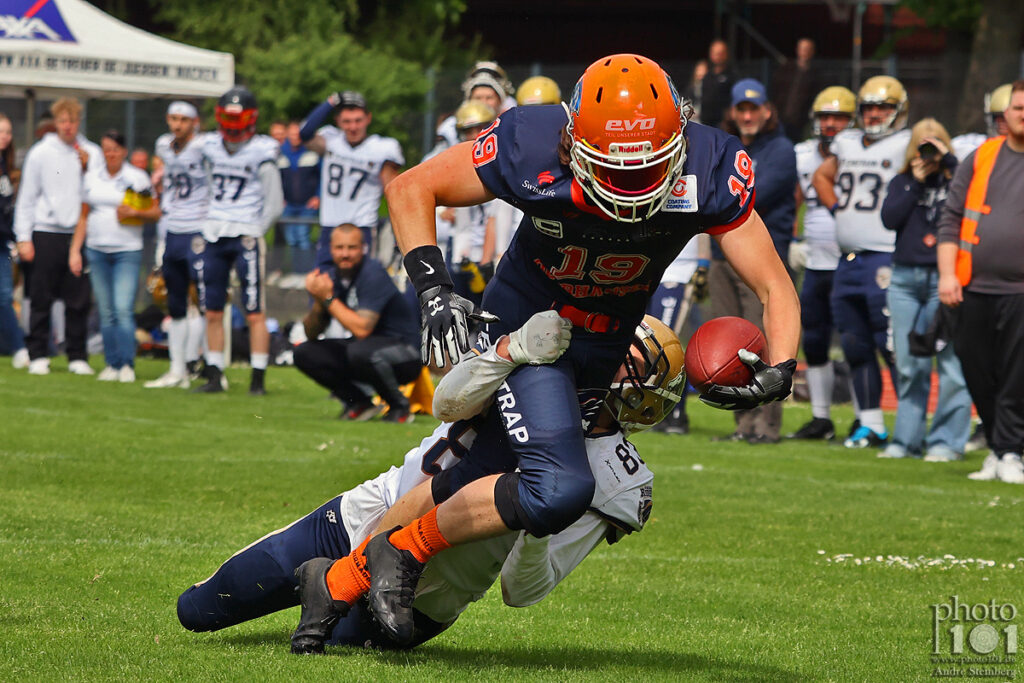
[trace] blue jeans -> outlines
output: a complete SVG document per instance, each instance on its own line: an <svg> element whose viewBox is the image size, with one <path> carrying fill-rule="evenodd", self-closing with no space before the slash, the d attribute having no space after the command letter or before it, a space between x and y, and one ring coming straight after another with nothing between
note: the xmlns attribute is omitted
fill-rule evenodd
<svg viewBox="0 0 1024 683"><path fill-rule="evenodd" d="M13 354L25 347L24 336L13 309L13 285L12 268L9 247L5 240L0 240L0 352Z"/></svg>
<svg viewBox="0 0 1024 683"><path fill-rule="evenodd" d="M284 238L287 245L301 249L311 249L310 234L312 223L307 222L297 223L283 221L279 224L283 229ZM281 215L281 219L295 218L314 219L318 216L318 210L307 208L301 205L286 205Z"/></svg>
<svg viewBox="0 0 1024 683"><path fill-rule="evenodd" d="M89 264L91 281L99 313L106 365L118 369L126 365L133 366L135 354L135 333L134 304L139 282L142 251L127 251L108 253L86 248L86 257Z"/></svg>
<svg viewBox="0 0 1024 683"><path fill-rule="evenodd" d="M937 289L938 273L935 267L895 265L888 293L897 373L898 410L892 435L894 444L909 451L920 452L937 446L946 447L957 453L963 453L970 429L971 401L961 367L951 342L947 344L936 354L939 382L938 404L926 437L927 406L931 383L932 359L913 356L909 350L908 334L913 330L924 333L937 313L939 305Z"/></svg>

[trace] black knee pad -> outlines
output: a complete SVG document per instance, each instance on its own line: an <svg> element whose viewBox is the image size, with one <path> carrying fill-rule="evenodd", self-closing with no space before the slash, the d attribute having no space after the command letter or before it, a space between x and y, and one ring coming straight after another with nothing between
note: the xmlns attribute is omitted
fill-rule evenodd
<svg viewBox="0 0 1024 683"><path fill-rule="evenodd" d="M516 530L527 528L528 520L520 504L519 497L519 484L520 476L518 472L502 474L496 481L494 491L495 506L503 522L509 529Z"/></svg>

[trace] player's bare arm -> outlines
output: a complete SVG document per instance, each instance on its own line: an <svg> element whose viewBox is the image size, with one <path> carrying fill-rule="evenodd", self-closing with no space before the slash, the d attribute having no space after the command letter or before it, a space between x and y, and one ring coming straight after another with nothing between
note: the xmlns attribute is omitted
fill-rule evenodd
<svg viewBox="0 0 1024 683"><path fill-rule="evenodd" d="M763 359L771 365L781 363L796 356L800 335L800 310L799 299L788 273L778 257L766 227L756 211L752 211L749 217L741 226L715 237L730 264L741 278L755 293L764 306L763 324L769 347L769 359Z"/></svg>
<svg viewBox="0 0 1024 683"><path fill-rule="evenodd" d="M395 235L400 249L404 254L416 247L436 244L435 210L437 206L469 206L495 199L478 177L473 167L471 153L473 142L465 142L452 147L433 158L412 168L396 177L386 188L385 192Z"/></svg>
<svg viewBox="0 0 1024 683"><path fill-rule="evenodd" d="M838 166L838 161L835 156L831 156L825 159L813 175L812 183L821 204L826 207L832 207L837 203L838 199L834 189Z"/></svg>

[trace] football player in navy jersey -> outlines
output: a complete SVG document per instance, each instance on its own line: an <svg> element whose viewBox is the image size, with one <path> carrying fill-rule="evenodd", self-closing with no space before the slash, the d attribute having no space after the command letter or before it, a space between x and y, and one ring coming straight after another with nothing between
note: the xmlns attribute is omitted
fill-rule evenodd
<svg viewBox="0 0 1024 683"><path fill-rule="evenodd" d="M522 528L539 538L566 528L584 513L594 493L594 478L587 465L584 435L600 405L662 273L690 238L701 231L713 235L735 269L763 301L769 350L766 362L744 351L740 355L756 369L753 381L745 387L711 387L701 399L719 407L743 410L788 396L799 335L799 303L793 285L753 207L754 175L751 161L738 140L721 131L686 121L689 112L666 73L652 60L627 53L601 59L583 72L568 106L516 107L503 114L473 142L461 143L396 178L386 190L393 227L422 307L423 361L443 365L456 362L469 345L467 318L476 316L486 323L478 344L482 346L519 327L535 312L553 308L575 328L569 350L554 364L518 367L508 378L490 418L501 420L519 471L473 480L408 526L373 538L365 550L370 609L396 642L408 641L412 632L411 599L424 562L444 548ZM435 241L434 207L478 204L497 197L515 205L526 214L483 298L484 313L456 294Z"/></svg>

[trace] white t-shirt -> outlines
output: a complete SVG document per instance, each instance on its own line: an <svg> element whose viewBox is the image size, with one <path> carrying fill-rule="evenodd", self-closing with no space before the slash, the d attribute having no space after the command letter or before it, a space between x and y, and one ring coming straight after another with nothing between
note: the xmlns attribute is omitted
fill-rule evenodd
<svg viewBox="0 0 1024 683"><path fill-rule="evenodd" d="M822 206L811 181L814 173L825 159L820 150L819 140L812 138L795 145L799 186L805 199L804 228L803 233L807 249L807 268L813 270L835 270L840 256L839 246L836 239L836 221L826 207Z"/></svg>
<svg viewBox="0 0 1024 683"><path fill-rule="evenodd" d="M275 216L268 218L265 203L266 193L261 176L261 167L265 164L271 164L273 176L277 178L277 191L280 195L280 175L277 169L276 160L279 153L279 145L274 139L264 135L255 135L232 155L228 152L219 133L203 133L202 150L208 169L210 199L208 213L202 229L206 240L213 243L221 237L248 236L262 236Z"/></svg>
<svg viewBox="0 0 1024 683"><path fill-rule="evenodd" d="M507 602L519 607L540 601L594 549L607 538L613 520L614 526L628 531L641 530L650 513L653 475L624 436L617 432L586 440L587 454L597 482L591 510L561 533L539 539L522 532L511 532L501 536L447 549L430 560L419 582L414 607L436 621L444 623L456 617L472 602L482 597L500 573L507 592ZM361 543L375 528L386 511L405 493L430 477L423 470L433 464L445 469L459 461L451 449L444 449L444 444L458 441L464 449L471 446L477 435L468 422L442 423L416 448L407 453L402 467L392 469L344 494L340 506L341 518L353 547Z"/></svg>
<svg viewBox="0 0 1024 683"><path fill-rule="evenodd" d="M130 189L138 193L152 192L152 187L148 173L125 162L114 176L110 176L105 163L90 168L83 180L83 202L91 206L88 217L85 246L103 252L111 253L127 251L140 251L143 247L142 225L126 225L119 222L116 213L117 209L124 201L126 191Z"/></svg>
<svg viewBox="0 0 1024 683"><path fill-rule="evenodd" d="M168 132L157 139L154 152L164 163L161 203L162 214L159 225L161 232L184 233L198 232L207 214L209 202L209 191L206 167L204 163L202 134L195 134L180 152L176 152L173 146L174 136Z"/></svg>
<svg viewBox="0 0 1024 683"><path fill-rule="evenodd" d="M864 131L852 129L839 132L832 141L831 150L839 160L835 183L838 206L835 214L838 244L843 252L873 251L878 252L894 252L896 232L885 229L880 213L890 180L898 173L904 162L911 134L910 130L902 130L864 146Z"/></svg>
<svg viewBox="0 0 1024 683"><path fill-rule="evenodd" d="M316 133L324 139L326 148L322 163L320 203L320 225L330 228L347 222L362 227L372 227L378 224L378 213L383 192L383 185L380 175L385 162L391 162L401 167L405 162L399 143L393 138L371 135L354 147L348 143L343 132L334 126L325 126Z"/></svg>

